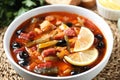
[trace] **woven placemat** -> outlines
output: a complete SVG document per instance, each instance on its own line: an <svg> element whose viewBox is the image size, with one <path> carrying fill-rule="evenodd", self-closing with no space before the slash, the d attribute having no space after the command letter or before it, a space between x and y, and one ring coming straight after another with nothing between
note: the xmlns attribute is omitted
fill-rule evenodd
<svg viewBox="0 0 120 80"><path fill-rule="evenodd" d="M113 47L112 54L108 63L106 67L92 80L120 80L120 34L117 27L117 22L108 20L105 20L109 25L113 33L114 39L114 45ZM4 34L7 28L7 27L3 28L0 28L0 80L25 80L20 76L18 75L8 62L8 61L5 54L3 47L3 40ZM96 9L92 9L93 10L97 13Z"/></svg>

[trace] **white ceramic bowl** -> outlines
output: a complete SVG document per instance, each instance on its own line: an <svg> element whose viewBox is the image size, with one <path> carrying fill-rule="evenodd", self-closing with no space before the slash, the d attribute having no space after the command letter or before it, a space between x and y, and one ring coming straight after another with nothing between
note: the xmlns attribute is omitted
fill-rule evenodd
<svg viewBox="0 0 120 80"><path fill-rule="evenodd" d="M100 4L99 0L96 0L97 8L99 14L105 18L111 20L115 20L115 21L119 19L120 17L120 10L115 10L107 8Z"/></svg>
<svg viewBox="0 0 120 80"><path fill-rule="evenodd" d="M113 45L113 36L109 26L108 25L103 19L93 12L91 11L80 7L68 5L49 5L47 6L39 7L35 9L29 11L16 18L9 26L5 34L4 39L4 46L5 52L9 61L14 69L15 69L17 73L21 75L21 76L25 78L25 80L91 80L93 78L104 68L108 61L110 57ZM10 40L13 33L18 26L25 21L30 18L34 16L39 14L48 12L52 12L53 11L63 11L73 13L75 13L86 17L96 24L100 30L101 30L105 37L107 41L107 50L105 55L101 62L91 69L85 72L81 73L77 75L70 76L64 77L55 77L45 76L37 74L34 73L26 70L19 66L13 59L10 53Z"/></svg>

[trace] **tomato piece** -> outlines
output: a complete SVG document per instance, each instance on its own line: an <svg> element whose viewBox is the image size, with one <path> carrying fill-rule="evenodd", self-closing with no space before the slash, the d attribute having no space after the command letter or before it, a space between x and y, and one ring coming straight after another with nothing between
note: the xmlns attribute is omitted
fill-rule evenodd
<svg viewBox="0 0 120 80"><path fill-rule="evenodd" d="M59 33L54 36L55 41L56 40L62 40L64 37L64 33L62 32Z"/></svg>
<svg viewBox="0 0 120 80"><path fill-rule="evenodd" d="M42 53L44 57L49 56L55 56L56 54L56 49L54 48L50 48L43 50L43 52Z"/></svg>
<svg viewBox="0 0 120 80"><path fill-rule="evenodd" d="M14 49L14 53L16 54L22 51L25 51L25 48L23 46L22 48Z"/></svg>
<svg viewBox="0 0 120 80"><path fill-rule="evenodd" d="M41 68L47 68L45 67L49 68L53 66L53 63L51 62L45 62L41 63L36 67Z"/></svg>
<svg viewBox="0 0 120 80"><path fill-rule="evenodd" d="M65 33L65 35L72 37L76 36L76 32L75 32L74 28L69 28L64 31Z"/></svg>

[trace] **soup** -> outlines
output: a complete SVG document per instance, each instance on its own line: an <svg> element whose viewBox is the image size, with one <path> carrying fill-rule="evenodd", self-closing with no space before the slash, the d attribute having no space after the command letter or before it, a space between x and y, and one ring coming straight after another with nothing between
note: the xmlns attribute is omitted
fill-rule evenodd
<svg viewBox="0 0 120 80"><path fill-rule="evenodd" d="M98 64L103 58L105 54L106 50L106 41L104 36L97 26L92 22L88 19L82 16L76 14L65 12L49 12L47 13L41 14L33 17L27 20L18 27L14 33L11 39L10 50L11 48L11 54L16 63L22 67L27 70L41 75L52 76L67 76L79 74L88 70L92 68Z"/></svg>

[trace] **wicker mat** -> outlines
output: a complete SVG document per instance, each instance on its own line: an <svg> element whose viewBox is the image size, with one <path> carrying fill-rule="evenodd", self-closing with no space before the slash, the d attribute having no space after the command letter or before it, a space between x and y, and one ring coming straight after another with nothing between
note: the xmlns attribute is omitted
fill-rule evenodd
<svg viewBox="0 0 120 80"><path fill-rule="evenodd" d="M114 39L114 44L112 52L112 54L108 63L106 67L92 80L120 80L120 34L119 32L116 23L117 25L117 22L108 20L105 20L109 25L113 33ZM7 28L8 27L4 28L0 28L0 80L25 80L14 71L16 70L13 70L10 64L9 64L4 51L3 46L3 40L4 34ZM97 13L96 9L92 9L95 10L93 11Z"/></svg>

